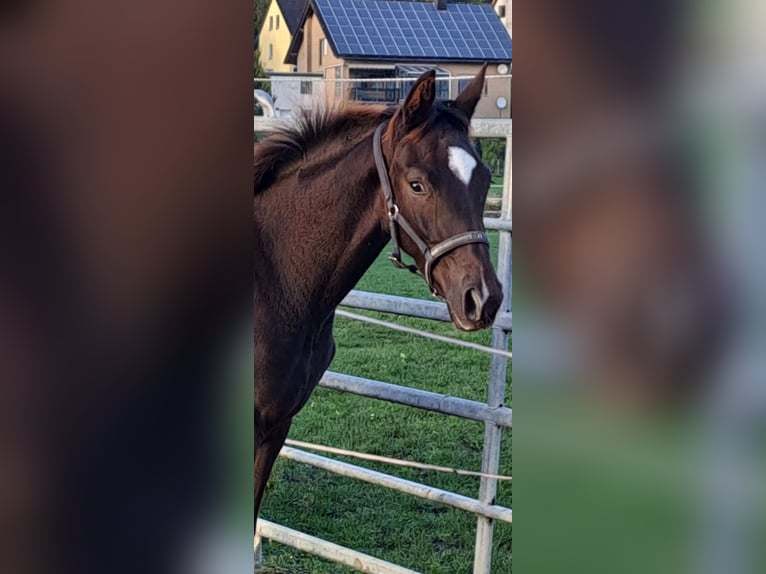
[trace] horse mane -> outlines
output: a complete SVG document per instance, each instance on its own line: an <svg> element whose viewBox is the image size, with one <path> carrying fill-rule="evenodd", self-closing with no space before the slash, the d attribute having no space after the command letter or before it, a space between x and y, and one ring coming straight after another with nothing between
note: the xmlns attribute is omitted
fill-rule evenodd
<svg viewBox="0 0 766 574"><path fill-rule="evenodd" d="M342 135L348 138L348 133L357 133L371 129L383 121L392 117L397 107L359 104L345 104L338 107L320 107L310 110L302 109L294 121L274 131L254 146L254 194L258 194L268 188L274 181L279 172L301 159L311 150L320 144Z"/></svg>

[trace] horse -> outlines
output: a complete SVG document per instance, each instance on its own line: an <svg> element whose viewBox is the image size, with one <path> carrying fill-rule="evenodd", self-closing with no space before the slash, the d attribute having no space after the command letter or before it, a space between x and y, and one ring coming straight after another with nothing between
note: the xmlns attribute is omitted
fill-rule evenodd
<svg viewBox="0 0 766 574"><path fill-rule="evenodd" d="M393 247L392 262L422 275L434 294L446 301L454 327L466 332L490 327L502 302L502 287L492 266L482 216L492 173L482 161L469 138L470 120L483 91L486 63L455 100L435 101L435 71L428 71L417 79L401 106L350 105L303 113L293 125L273 133L254 146L254 463L254 513L255 521L271 469L289 431L293 417L303 407L336 353L332 333L335 309L391 240ZM402 262L402 250L414 259L414 266Z"/></svg>

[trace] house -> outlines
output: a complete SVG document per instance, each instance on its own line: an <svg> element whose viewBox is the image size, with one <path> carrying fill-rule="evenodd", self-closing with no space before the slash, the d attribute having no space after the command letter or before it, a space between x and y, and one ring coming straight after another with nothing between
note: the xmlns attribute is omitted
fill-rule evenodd
<svg viewBox="0 0 766 574"><path fill-rule="evenodd" d="M437 98L454 98L486 61L490 64L487 72L489 76L505 76L487 79L484 96L477 107L476 116L488 118L510 118L510 66L512 58L512 40L490 4L448 3L444 0L429 2L378 0L308 0L286 55L286 63L295 66L299 73L320 73L325 79L325 100L349 98L367 102L398 102L403 100L415 79L426 70L435 68L437 73Z"/></svg>
<svg viewBox="0 0 766 574"><path fill-rule="evenodd" d="M512 0L492 0L492 5L501 21L506 28L510 37L512 37Z"/></svg>
<svg viewBox="0 0 766 574"><path fill-rule="evenodd" d="M271 0L260 31L258 39L262 68L267 72L290 72L294 70L294 66L285 63L285 57L292 38L296 31L307 0Z"/></svg>

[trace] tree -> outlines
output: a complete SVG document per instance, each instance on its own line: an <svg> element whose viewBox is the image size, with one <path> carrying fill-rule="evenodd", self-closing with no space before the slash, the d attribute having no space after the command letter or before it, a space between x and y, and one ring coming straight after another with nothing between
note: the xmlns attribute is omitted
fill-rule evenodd
<svg viewBox="0 0 766 574"><path fill-rule="evenodd" d="M258 41L259 33L269 5L269 0L253 0L254 4L254 37L255 41L254 48L254 71L253 75L254 81L254 89L261 89L265 91L270 91L270 82L264 79L267 77L261 63L260 52L258 45ZM260 113L258 104L255 104L256 109L256 113Z"/></svg>
<svg viewBox="0 0 766 574"><path fill-rule="evenodd" d="M256 46L254 53L254 88L262 89L268 91L269 87L269 81L264 79L267 78L266 74L261 63L260 54L260 49Z"/></svg>
<svg viewBox="0 0 766 574"><path fill-rule="evenodd" d="M254 4L254 8L253 12L254 18L254 33L255 47L257 47L259 34L261 28L267 11L269 6L269 0L253 0Z"/></svg>
<svg viewBox="0 0 766 574"><path fill-rule="evenodd" d="M490 166L494 174L502 174L505 158L506 138L486 138L482 140L481 158Z"/></svg>

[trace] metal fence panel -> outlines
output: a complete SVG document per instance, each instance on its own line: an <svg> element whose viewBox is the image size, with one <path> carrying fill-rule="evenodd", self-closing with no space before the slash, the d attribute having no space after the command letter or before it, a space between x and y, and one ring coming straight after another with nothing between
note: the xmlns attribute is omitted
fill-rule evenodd
<svg viewBox="0 0 766 574"><path fill-rule="evenodd" d="M482 473L498 474L502 428L512 426L512 410L504 406L508 359L494 354L491 361L487 404L338 373L327 372L319 385L329 388L485 422L485 434L482 459ZM497 491L497 479L482 477L478 501L473 499L289 447L284 447L281 455L297 461L450 505L478 514L473 574L490 574L494 519L512 523L512 510L494 504ZM500 238L497 273L504 286L504 303L493 327L492 346L507 351L512 327L511 301L512 257L512 168L511 163L512 121L505 119L475 119L470 123L474 137L503 137L507 139L501 217L484 219L485 228L499 230ZM260 555L260 539L264 537L371 574L418 574L413 571L341 546L259 519L255 539L256 565ZM346 306L442 321L450 321L446 304L358 291L352 291L343 302ZM285 121L273 118L254 117L255 132L272 131Z"/></svg>

